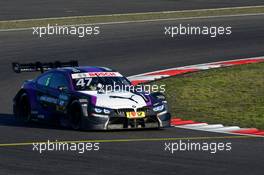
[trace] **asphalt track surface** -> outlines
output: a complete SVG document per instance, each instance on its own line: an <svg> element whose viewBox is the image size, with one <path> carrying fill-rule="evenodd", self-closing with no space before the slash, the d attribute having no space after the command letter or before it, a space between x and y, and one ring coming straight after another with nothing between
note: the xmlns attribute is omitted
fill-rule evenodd
<svg viewBox="0 0 264 175"><path fill-rule="evenodd" d="M264 0L231 0L233 1L227 0L124 0L67 0L9 0L7 1L1 0L0 5L0 20L21 19L52 17L76 16L83 15L95 15L108 14L123 13L146 12L158 11L177 10L183 10L211 8L232 7L245 6L264 5Z"/></svg>
<svg viewBox="0 0 264 175"><path fill-rule="evenodd" d="M23 80L33 78L37 73L16 74L11 72L10 65L11 61L42 61L78 59L81 65L98 65L112 67L126 75L130 75L167 68L215 61L260 56L264 55L263 47L264 43L263 23L264 15L256 16L220 18L137 23L106 25L101 26L101 36L81 39L77 37L53 36L45 38L32 37L32 30L26 31L0 32L0 56L0 96L1 102L0 133L1 143L8 143L31 142L53 140L81 140L104 139L110 140L109 142L100 144L100 151L81 154L73 152L48 152L41 154L32 151L32 146L10 146L0 147L0 174L53 174L57 173L70 174L203 174L263 174L262 161L264 159L263 138L226 138L218 139L214 137L229 137L225 134L212 133L173 128L158 130L98 132L85 132L66 130L40 124L25 125L15 122L11 113L12 97L19 88ZM164 151L164 141L158 141L114 142L115 139L150 138L190 138L190 141L225 142L232 142L232 152L220 152L213 154L206 152L177 152L173 154ZM170 38L164 35L163 26L179 25L179 23L203 26L207 25L218 26L232 26L233 35L214 38L204 36L185 36ZM191 140L197 137L208 137L208 140ZM165 141L169 142L179 142L177 141Z"/></svg>

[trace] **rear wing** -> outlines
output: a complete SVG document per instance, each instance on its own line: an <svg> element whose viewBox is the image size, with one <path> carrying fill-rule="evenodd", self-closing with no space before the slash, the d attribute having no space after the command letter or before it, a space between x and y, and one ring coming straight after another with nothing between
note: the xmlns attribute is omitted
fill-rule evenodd
<svg viewBox="0 0 264 175"><path fill-rule="evenodd" d="M72 61L64 62L59 61L51 62L44 62L46 63L40 62L30 63L26 63L20 64L22 63L14 62L12 63L12 67L13 71L17 73L26 72L35 72L40 71L42 74L45 71L52 69L66 67L78 67L78 61L74 60L70 60Z"/></svg>

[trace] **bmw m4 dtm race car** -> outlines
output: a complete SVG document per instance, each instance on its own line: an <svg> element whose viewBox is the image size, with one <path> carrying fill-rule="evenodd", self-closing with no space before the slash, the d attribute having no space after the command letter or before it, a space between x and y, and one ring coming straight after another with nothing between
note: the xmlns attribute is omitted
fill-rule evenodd
<svg viewBox="0 0 264 175"><path fill-rule="evenodd" d="M49 63L40 63L40 62L24 64L16 63L12 63L13 70L17 73L40 71L42 74L32 80L26 80L23 84L21 88L15 96L13 100L13 111L16 118L24 122L37 121L53 122L58 123L62 126L78 130L89 130L93 129L98 130L119 129L142 128L161 128L170 126L170 115L165 97L161 92L151 93L139 92L130 89L120 90L113 89L110 91L101 87L107 87L118 86L122 87L127 86L132 86L131 82L125 77L118 72L104 67L79 67L77 61L61 62L60 61Z"/></svg>

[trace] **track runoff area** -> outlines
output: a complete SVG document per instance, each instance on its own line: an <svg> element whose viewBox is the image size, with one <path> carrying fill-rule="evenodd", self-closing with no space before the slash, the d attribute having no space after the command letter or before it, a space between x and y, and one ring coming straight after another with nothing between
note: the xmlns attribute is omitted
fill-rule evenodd
<svg viewBox="0 0 264 175"><path fill-rule="evenodd" d="M152 72L145 73L129 77L129 78L135 86L140 83L145 83L166 78L173 76L179 75L211 69L227 67L255 63L259 63L264 62L264 57L258 57L254 58L250 58L225 61L215 62L202 64L179 67L163 70ZM238 126L225 126L222 124L210 124L203 122L197 122L190 120L183 120L176 117L171 120L171 125L180 128L188 129L205 131L212 132L223 133L237 135L248 135L255 136L264 137L264 130L260 130L256 128L241 128Z"/></svg>

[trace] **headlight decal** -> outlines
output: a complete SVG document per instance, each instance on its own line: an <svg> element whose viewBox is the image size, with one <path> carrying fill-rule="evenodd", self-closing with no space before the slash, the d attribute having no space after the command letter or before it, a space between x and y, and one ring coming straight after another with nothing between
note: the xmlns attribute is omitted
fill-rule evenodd
<svg viewBox="0 0 264 175"><path fill-rule="evenodd" d="M102 113L104 111L100 108L95 107L94 110L96 113Z"/></svg>
<svg viewBox="0 0 264 175"><path fill-rule="evenodd" d="M94 112L100 114L104 114L109 115L111 112L111 110L106 108L98 107L95 106L93 109Z"/></svg>
<svg viewBox="0 0 264 175"><path fill-rule="evenodd" d="M153 111L158 112L163 111L165 109L165 105L163 104L158 106L153 107Z"/></svg>

